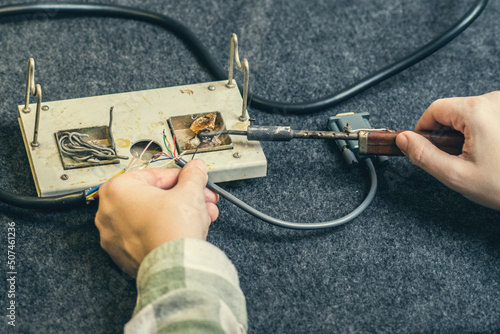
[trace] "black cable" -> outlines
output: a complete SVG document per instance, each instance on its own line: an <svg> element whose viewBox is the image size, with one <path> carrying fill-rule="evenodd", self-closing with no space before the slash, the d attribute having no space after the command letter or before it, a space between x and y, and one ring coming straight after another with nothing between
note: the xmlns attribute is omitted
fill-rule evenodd
<svg viewBox="0 0 500 334"><path fill-rule="evenodd" d="M250 94L249 102L252 107L271 112L280 112L286 114L305 114L314 112L334 106L352 97L402 71L424 59L448 43L466 29L481 13L487 4L489 0L476 0L469 10L453 26L433 40L402 59L374 73L367 76L356 83L333 94L316 100L299 103L291 103L275 102L256 95ZM139 9L115 5L66 3L32 3L30 4L0 6L0 18L16 15L24 15L37 13L45 11L50 14L49 17L57 17L65 15L86 15L118 17L143 21L160 26L174 33L190 47L194 54L199 60L218 81L227 78L227 73L190 29L181 23L167 16Z"/></svg>
<svg viewBox="0 0 500 334"><path fill-rule="evenodd" d="M112 130L113 118L113 114L114 106L111 106L110 111L109 121L108 130L109 139L111 144L111 148L115 153L116 155L116 148L113 136Z"/></svg>
<svg viewBox="0 0 500 334"><path fill-rule="evenodd" d="M5 191L0 189L0 201L5 203L11 205L23 208L33 209L54 210L70 209L85 204L86 202L85 192L78 192L59 196L49 197L36 197L19 195Z"/></svg>
<svg viewBox="0 0 500 334"><path fill-rule="evenodd" d="M369 158L364 160L369 171L370 181L370 189L364 201L355 209L350 213L343 217L331 221L311 223L298 223L286 221L272 217L254 208L236 197L217 185L210 181L207 182L207 188L213 191L243 210L259 219L271 224L282 227L291 229L310 230L314 230L330 228L339 226L351 221L357 217L371 204L376 192L378 184L376 171L372 160ZM181 168L185 166L186 162L182 159L177 159L176 164Z"/></svg>
<svg viewBox="0 0 500 334"><path fill-rule="evenodd" d="M193 32L180 22L166 16L147 11L116 5L64 3L30 3L32 4L10 5L0 7L0 18L18 15L36 14L45 11L51 17L57 17L65 15L84 15L107 16L138 20L158 25L173 32L189 46L199 60L218 81L226 78L226 73ZM467 28L481 13L487 4L489 0L476 0L467 13L456 23L452 27L435 39L401 60L377 72L362 79L357 83L329 96L317 100L300 103L287 103L275 102L250 94L250 106L270 112L280 112L290 114L302 114L315 112L335 105L404 70L425 58L445 45ZM0 189L0 201L16 206L37 209L58 209L71 207L85 203L85 193L75 193L61 196L42 198L16 195Z"/></svg>
<svg viewBox="0 0 500 334"><path fill-rule="evenodd" d="M423 60L447 44L461 33L481 14L489 0L476 0L475 2L463 17L458 20L453 26L433 40L402 59L378 71L363 78L356 83L341 90L333 94L313 101L298 103L286 103L276 102L254 95L250 95L250 105L255 108L270 112L280 112L286 114L306 114L316 112L326 108L332 107L397 74Z"/></svg>

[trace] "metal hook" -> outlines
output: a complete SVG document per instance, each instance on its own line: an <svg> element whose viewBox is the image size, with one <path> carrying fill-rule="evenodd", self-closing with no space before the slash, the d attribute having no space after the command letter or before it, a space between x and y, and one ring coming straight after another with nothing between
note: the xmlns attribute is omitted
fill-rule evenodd
<svg viewBox="0 0 500 334"><path fill-rule="evenodd" d="M229 69L228 76L228 81L226 85L229 88L235 88L235 83L234 85L233 80L234 62L239 70L244 72L243 97L242 113L240 117L239 116L240 121L245 121L247 118L246 113L248 96L249 76L249 65L247 59L245 58L240 61L238 49L238 42L237 35L233 33L231 36L230 45Z"/></svg>
<svg viewBox="0 0 500 334"><path fill-rule="evenodd" d="M25 113L29 113L31 110L29 106L30 98L30 93L37 98L37 103L35 119L34 134L33 140L31 143L31 147L37 147L41 144L38 141L38 134L40 115L42 100L42 90L41 85L37 84L35 86L34 74L35 76L35 62L33 58L30 58L28 62L28 66L26 87L25 106L22 110Z"/></svg>
<svg viewBox="0 0 500 334"><path fill-rule="evenodd" d="M33 147L37 147L41 144L38 141L38 133L40 117L42 100L42 91L41 87L38 83L35 87L36 87L36 92L35 96L37 96L36 116L35 117L34 135L33 140L31 143L32 148Z"/></svg>

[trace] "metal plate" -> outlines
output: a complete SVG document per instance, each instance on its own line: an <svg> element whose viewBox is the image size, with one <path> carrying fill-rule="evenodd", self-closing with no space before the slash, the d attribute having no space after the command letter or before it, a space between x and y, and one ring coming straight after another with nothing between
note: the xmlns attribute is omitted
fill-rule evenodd
<svg viewBox="0 0 500 334"><path fill-rule="evenodd" d="M39 134L40 147L32 148L30 144L33 137L35 112L22 113L23 106L18 106L19 122L36 187L39 196L52 196L87 189L104 182L126 167L128 160L123 160L116 164L65 170L61 161L55 134L66 129L107 126L109 119L109 108L114 105L113 136L115 140L117 154L132 157L131 148L135 143L152 140L163 147L163 130L172 143L172 138L167 122L170 117L191 114L198 114L219 111L228 129L245 130L249 122L241 122L238 118L241 113L242 99L238 88L226 88L226 81L207 83L149 90L42 103L49 108L41 111ZM241 179L265 177L267 168L267 162L259 142L250 142L241 136L231 136L232 149L197 153L196 158L204 160L208 167L210 179L215 182L223 182ZM185 155L184 159L189 160L192 155ZM216 88L213 91L207 88L212 85ZM30 110L37 110L33 103Z"/></svg>

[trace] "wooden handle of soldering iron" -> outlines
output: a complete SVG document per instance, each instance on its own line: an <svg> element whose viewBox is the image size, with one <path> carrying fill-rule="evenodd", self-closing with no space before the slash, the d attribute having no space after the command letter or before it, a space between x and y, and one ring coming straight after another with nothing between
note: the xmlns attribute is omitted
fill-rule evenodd
<svg viewBox="0 0 500 334"><path fill-rule="evenodd" d="M396 145L396 137L399 133L410 130L399 130L395 131L377 131L360 133L359 142L359 154L378 155L403 155L403 154ZM464 138L463 134L457 131L447 131L433 130L431 131L413 131L425 137L440 149L443 151L453 155L461 155L464 142Z"/></svg>

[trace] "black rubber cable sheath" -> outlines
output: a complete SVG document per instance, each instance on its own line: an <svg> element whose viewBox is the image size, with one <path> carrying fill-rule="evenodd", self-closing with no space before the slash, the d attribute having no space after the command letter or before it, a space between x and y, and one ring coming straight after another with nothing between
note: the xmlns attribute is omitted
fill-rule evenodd
<svg viewBox="0 0 500 334"><path fill-rule="evenodd" d="M5 191L0 189L0 201L13 206L24 208L42 210L66 210L84 205L86 202L85 192L78 192L59 196L49 197L38 197L18 195L10 192Z"/></svg>
<svg viewBox="0 0 500 334"><path fill-rule="evenodd" d="M341 90L331 95L312 101L297 103L288 103L276 102L250 94L249 104L253 107L262 110L270 112L277 112L285 114L307 114L319 111L336 105L397 74L421 61L429 56L443 47L460 34L482 13L489 0L476 0L467 13L446 31L430 42L426 44L407 56L392 64L378 71L363 78L356 83Z"/></svg>
<svg viewBox="0 0 500 334"><path fill-rule="evenodd" d="M447 30L436 38L402 59L378 71L363 78L356 83L332 94L316 100L306 102L294 103L275 102L250 93L249 102L250 106L269 112L288 114L304 114L316 112L336 105L391 77L424 59L444 46L466 29L481 13L489 0L476 0L469 10L453 25ZM15 15L25 15L39 13L45 11L48 17L55 17L67 15L84 15L117 17L138 20L157 25L171 31L184 41L198 59L217 80L227 79L227 73L203 44L190 29L178 21L167 16L139 9L116 5L100 4L60 3L31 3L19 5L9 5L0 7L0 18Z"/></svg>

